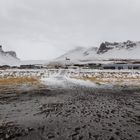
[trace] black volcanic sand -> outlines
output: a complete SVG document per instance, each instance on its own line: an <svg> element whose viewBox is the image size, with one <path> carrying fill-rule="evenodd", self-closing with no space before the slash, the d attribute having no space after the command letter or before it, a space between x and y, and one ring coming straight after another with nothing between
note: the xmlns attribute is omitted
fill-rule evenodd
<svg viewBox="0 0 140 140"><path fill-rule="evenodd" d="M68 89L60 88L55 89L43 86L38 89L22 90L24 91L12 90L18 87L7 88L0 86L0 140L12 140L10 139L19 140L140 140L140 87L119 87L115 86L111 88L95 88L80 86L73 85L73 87Z"/></svg>

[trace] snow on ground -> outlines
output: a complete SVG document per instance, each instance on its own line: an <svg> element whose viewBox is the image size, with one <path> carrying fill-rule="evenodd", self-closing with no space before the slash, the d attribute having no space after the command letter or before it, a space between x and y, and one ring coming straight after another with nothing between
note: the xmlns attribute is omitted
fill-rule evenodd
<svg viewBox="0 0 140 140"><path fill-rule="evenodd" d="M74 86L75 85L77 85L89 87L96 87L98 86L94 83L89 81L85 81L83 80L77 79L66 77L58 77L60 78L56 77L51 77L49 78L45 78L41 79L42 83L47 85L50 86L58 88L70 88Z"/></svg>
<svg viewBox="0 0 140 140"><path fill-rule="evenodd" d="M87 77L85 76L91 77L95 76L93 77L104 78L122 78L140 78L140 71L138 70L102 70L84 69L77 70L73 69L67 69L69 70L63 69L37 69L39 70L29 69L30 70L26 69L22 70L16 69L10 69L8 70L0 70L0 78L17 77L29 76L43 78L51 78L59 76L65 76L70 78L73 77Z"/></svg>
<svg viewBox="0 0 140 140"><path fill-rule="evenodd" d="M87 81L78 79L70 78L66 78L68 81L74 84L76 84L82 86L93 87L97 87L98 85L90 81L86 80Z"/></svg>
<svg viewBox="0 0 140 140"><path fill-rule="evenodd" d="M61 80L54 77L49 77L51 78L43 78L41 79L41 83L42 83L48 86L59 88L65 88L66 86L66 80L64 79L62 80L61 78Z"/></svg>
<svg viewBox="0 0 140 140"><path fill-rule="evenodd" d="M106 85L108 82L111 86L111 84L115 84L116 82L120 82L120 84L128 83L131 84L131 83L138 84L140 83L140 71L138 70L100 70L84 69L80 69L76 70L72 69L65 70L67 69L59 69L61 70L55 69L48 69L30 70L22 70L16 69L18 70L1 70L0 73L0 78L19 77L36 77L42 81L44 83L51 86L61 87L65 88L64 87L72 86L67 84L70 83L87 86L97 86L97 83L100 84ZM93 78L91 81L89 80L92 78Z"/></svg>
<svg viewBox="0 0 140 140"><path fill-rule="evenodd" d="M54 88L54 86L58 88L70 88L74 86L74 85L87 86L93 87L98 86L92 82L88 81L81 80L72 78L70 76L70 72L69 74L67 70L61 70L57 73L55 73L49 77L45 78L41 78L41 82L42 81L44 82L42 83L50 86L53 86Z"/></svg>

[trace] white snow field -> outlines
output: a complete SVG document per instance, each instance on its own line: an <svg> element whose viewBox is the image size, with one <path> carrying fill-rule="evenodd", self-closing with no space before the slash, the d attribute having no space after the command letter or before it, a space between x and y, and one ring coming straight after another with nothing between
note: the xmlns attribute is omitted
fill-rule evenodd
<svg viewBox="0 0 140 140"><path fill-rule="evenodd" d="M61 70L57 73L55 73L49 77L43 78L41 78L41 81L43 81L43 85L44 84L58 88L58 87L61 88L70 88L76 85L92 87L96 87L98 86L94 83L89 81L86 81L78 79L72 78L71 72L67 70ZM75 76L77 76L77 73L75 73Z"/></svg>
<svg viewBox="0 0 140 140"><path fill-rule="evenodd" d="M7 54L8 55L2 55L0 52L0 65L6 65L15 66L19 66L20 64L20 60L13 57Z"/></svg>

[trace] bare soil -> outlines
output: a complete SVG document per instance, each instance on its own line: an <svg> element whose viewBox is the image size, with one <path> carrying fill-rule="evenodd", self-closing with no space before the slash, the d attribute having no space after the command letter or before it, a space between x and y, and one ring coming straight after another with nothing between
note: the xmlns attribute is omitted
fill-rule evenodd
<svg viewBox="0 0 140 140"><path fill-rule="evenodd" d="M140 87L120 86L115 86L111 88L97 88L87 87L71 84L71 88L50 88L47 86L41 86L36 88L29 85L11 86L7 86L1 85L0 88L0 140L66 140L140 140Z"/></svg>

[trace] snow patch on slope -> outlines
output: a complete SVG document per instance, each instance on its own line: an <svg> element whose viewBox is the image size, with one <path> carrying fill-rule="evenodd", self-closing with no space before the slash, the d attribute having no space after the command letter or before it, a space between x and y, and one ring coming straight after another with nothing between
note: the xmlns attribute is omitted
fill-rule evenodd
<svg viewBox="0 0 140 140"><path fill-rule="evenodd" d="M1 44L0 47L0 65L8 65L12 66L19 65L20 60L18 59L15 52L13 51L6 51L8 52L3 51Z"/></svg>
<svg viewBox="0 0 140 140"><path fill-rule="evenodd" d="M110 42L103 43L106 45L104 49L103 47L103 51L102 48L93 47L89 48L79 47L68 52L53 61L63 62L61 63L66 63L66 58L69 58L71 63L87 62L101 60L118 59L140 59L140 54L139 56L140 50L140 42L136 42L128 41L127 42L117 43L108 43ZM97 52L99 52L99 48L100 49L100 53ZM104 50L105 49L107 50Z"/></svg>
<svg viewBox="0 0 140 140"><path fill-rule="evenodd" d="M19 59L15 58L14 57L7 54L8 55L2 55L4 54L0 53L0 65L6 65L15 66L19 65L20 61Z"/></svg>

